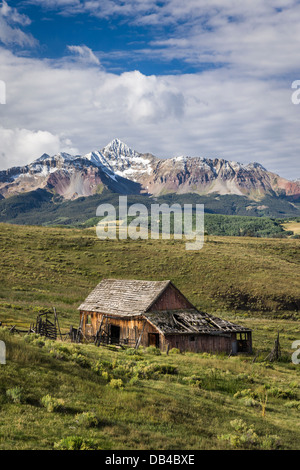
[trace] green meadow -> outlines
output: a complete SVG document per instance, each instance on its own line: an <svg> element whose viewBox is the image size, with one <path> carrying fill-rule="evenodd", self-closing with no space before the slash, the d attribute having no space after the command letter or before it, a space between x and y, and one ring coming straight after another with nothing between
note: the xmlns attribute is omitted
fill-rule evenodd
<svg viewBox="0 0 300 470"><path fill-rule="evenodd" d="M292 239L206 236L203 250L187 252L182 240L98 240L94 229L76 229L0 224L0 339L6 342L8 362L0 367L0 449L286 449L299 449L300 435L299 423L300 413L299 365L291 362L292 342L300 340L299 317L300 293L299 239ZM38 313L56 308L63 333L78 325L78 306L101 279L107 277L159 280L170 278L197 308L252 328L254 354L235 356L182 353L172 349L168 355L151 348L135 350L103 347L98 348L91 344L77 345L64 341L53 342L34 335L9 334L9 327L13 325L25 329L34 322ZM267 359L279 331L281 355L280 361L271 364Z"/></svg>

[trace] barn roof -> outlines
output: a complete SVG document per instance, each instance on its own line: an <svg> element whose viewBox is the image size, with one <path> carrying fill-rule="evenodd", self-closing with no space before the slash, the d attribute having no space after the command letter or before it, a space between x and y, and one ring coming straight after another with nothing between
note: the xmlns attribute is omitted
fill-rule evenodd
<svg viewBox="0 0 300 470"><path fill-rule="evenodd" d="M153 303L157 300L167 287L168 285L172 284L170 280L162 281L123 280L119 279L103 279L96 287L79 307L79 310L96 312L122 316L128 316L140 315L148 310Z"/></svg>
<svg viewBox="0 0 300 470"><path fill-rule="evenodd" d="M195 309L185 309L187 310L149 312L143 315L163 334L181 334L185 333L192 334L202 333L209 334L228 334L234 332L245 332L250 330L241 326L237 325L225 320L216 317L203 312L200 312Z"/></svg>

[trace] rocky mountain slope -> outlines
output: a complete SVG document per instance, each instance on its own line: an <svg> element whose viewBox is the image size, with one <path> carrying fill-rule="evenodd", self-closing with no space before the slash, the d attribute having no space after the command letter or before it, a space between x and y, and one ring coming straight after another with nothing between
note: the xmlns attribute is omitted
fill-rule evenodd
<svg viewBox="0 0 300 470"><path fill-rule="evenodd" d="M150 154L142 154L130 148L120 140L115 139L100 151L94 151L82 156L74 156L64 153L52 156L45 154L30 164L22 167L16 167L0 172L0 196L7 197L38 189L45 189L61 196L65 199L75 199L81 196L88 196L102 192L104 188L123 194L141 194L145 193L157 196L172 193L182 194L193 193L204 195L216 193L220 195L234 195L245 196L254 200L259 200L267 196L287 196L292 202L300 199L300 181L289 181L275 174L268 171L259 163L243 164L216 158L190 157L182 156L164 159L156 157Z"/></svg>

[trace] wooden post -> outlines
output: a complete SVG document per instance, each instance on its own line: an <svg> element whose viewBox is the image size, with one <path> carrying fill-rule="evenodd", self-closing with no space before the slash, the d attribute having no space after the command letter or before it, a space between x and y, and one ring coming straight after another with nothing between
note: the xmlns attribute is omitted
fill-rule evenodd
<svg viewBox="0 0 300 470"><path fill-rule="evenodd" d="M96 333L95 342L94 344L99 346L100 344L101 338L100 334L101 336L101 330L104 318L104 316L103 314L101 320L100 325Z"/></svg>
<svg viewBox="0 0 300 470"><path fill-rule="evenodd" d="M82 333L83 321L84 317L84 313L83 312L80 320L80 324L79 327L77 331L76 339L76 343L79 343L80 341L80 336Z"/></svg>
<svg viewBox="0 0 300 470"><path fill-rule="evenodd" d="M139 346L141 341L144 330L146 324L146 320L144 320L144 324L143 325L142 330L138 339L135 346L135 349L138 349Z"/></svg>
<svg viewBox="0 0 300 470"><path fill-rule="evenodd" d="M57 326L60 336L60 337L62 341L62 336L59 324L57 315L55 307L53 307L55 319Z"/></svg>

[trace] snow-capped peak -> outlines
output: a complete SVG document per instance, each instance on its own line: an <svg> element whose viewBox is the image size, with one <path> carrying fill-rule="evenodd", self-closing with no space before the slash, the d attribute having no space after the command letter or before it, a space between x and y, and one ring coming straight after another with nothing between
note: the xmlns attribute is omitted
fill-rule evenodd
<svg viewBox="0 0 300 470"><path fill-rule="evenodd" d="M265 167L264 166L257 162L252 162L247 165L247 169L259 169L265 171L267 171Z"/></svg>
<svg viewBox="0 0 300 470"><path fill-rule="evenodd" d="M77 156L73 156L65 152L61 152L52 156L51 156L45 153L40 157L33 162L32 165L37 164L38 164L49 161L71 161L79 157Z"/></svg>
<svg viewBox="0 0 300 470"><path fill-rule="evenodd" d="M124 157L127 158L134 157L139 155L139 153L127 146L127 144L116 138L107 145L101 152L105 155L109 154L115 158L120 158Z"/></svg>

